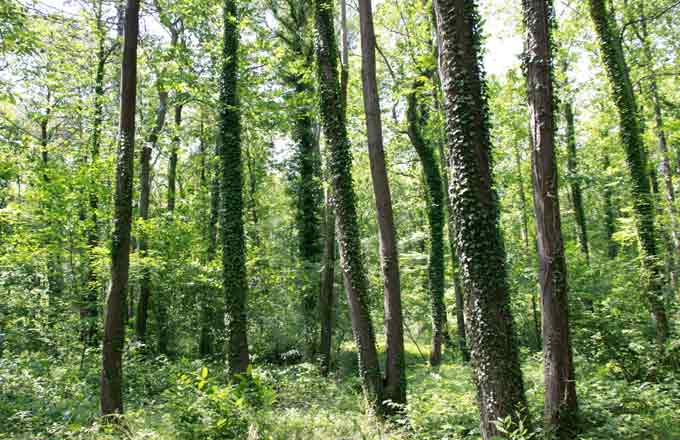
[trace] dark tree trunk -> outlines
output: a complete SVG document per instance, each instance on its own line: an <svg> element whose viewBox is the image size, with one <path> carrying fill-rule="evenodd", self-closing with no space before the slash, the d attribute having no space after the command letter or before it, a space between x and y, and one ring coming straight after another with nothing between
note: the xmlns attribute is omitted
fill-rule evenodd
<svg viewBox="0 0 680 440"><path fill-rule="evenodd" d="M576 434L576 418L577 402L568 317L569 313L567 274L561 227L557 165L555 158L555 128L552 56L552 32L554 20L551 0L522 0L524 20L527 31L525 61L527 80L527 93L531 123L531 135L533 140L532 167L539 264L539 283L541 288L543 349L544 355L544 420L547 430L556 434L561 439L572 439ZM572 114L572 136L573 140L573 118Z"/></svg>
<svg viewBox="0 0 680 440"><path fill-rule="evenodd" d="M450 185L451 203L454 214L457 247L461 263L461 272L466 295L467 336L469 340L480 412L480 430L485 440L501 434L495 423L499 418L511 417L516 420L519 413L524 413L527 406L509 302L509 292L506 276L504 247L498 225L499 212L497 196L493 188L493 176L491 168L491 150L485 80L480 68L480 28L476 2L461 0L436 0L437 27L441 40L440 64L444 92L451 178Z"/></svg>
<svg viewBox="0 0 680 440"><path fill-rule="evenodd" d="M609 259L614 259L618 252L618 246L616 242L613 238L613 236L616 231L615 222L616 224L616 210L612 198L612 192L610 186L605 181L603 193L605 214L604 217L605 234L607 242L607 255ZM608 155L604 152L602 165L606 176L609 171L610 165L610 160Z"/></svg>
<svg viewBox="0 0 680 440"><path fill-rule="evenodd" d="M572 200L577 228L578 241L581 251L589 263L589 249L586 218L584 209L580 184L578 179L576 146L573 109L571 101L567 101L564 105L564 112L566 123L567 151L568 158L567 163Z"/></svg>
<svg viewBox="0 0 680 440"><path fill-rule="evenodd" d="M123 412L122 379L122 355L124 347L125 331L123 317L126 306L126 292L128 281L130 242L130 235L132 215L133 171L137 69L137 50L139 7L139 0L127 0L122 62L119 141L116 174L116 188L114 202L114 225L111 256L112 260L111 273L111 286L107 301L104 329L102 358L101 395L101 409L104 416Z"/></svg>
<svg viewBox="0 0 680 440"><path fill-rule="evenodd" d="M619 113L621 138L624 147L632 184L633 205L636 219L638 236L644 260L643 264L646 299L655 321L657 342L661 345L666 341L669 331L669 326L663 299L663 287L661 281L661 269L659 265L653 202L648 175L642 134L636 101L616 23L613 16L608 12L604 0L589 0L590 13L595 25L600 44L601 54L612 86L613 96Z"/></svg>
<svg viewBox="0 0 680 440"><path fill-rule="evenodd" d="M149 217L151 182L151 159L152 151L156 149L159 136L163 128L167 111L167 104L168 92L164 90L162 84L158 84L159 103L156 112L155 123L144 144L140 156L140 186L139 215L142 220L146 221ZM151 291L151 270L143 263L140 283L140 287L135 324L136 337L142 342L146 343L146 336L149 306ZM147 257L149 248L148 239L144 233L140 233L138 250L142 258Z"/></svg>
<svg viewBox="0 0 680 440"><path fill-rule="evenodd" d="M319 346L320 372L324 377L328 374L331 362L334 299L336 238L336 218L333 204L332 189L330 185L325 190L324 237L323 269L322 269L319 305L320 323L320 342ZM347 9L346 0L340 0L341 6L341 38L342 44L340 90L341 114L346 125L346 110L349 64L349 42L347 20ZM332 176L328 164L330 153L326 153L326 162L325 179L332 184Z"/></svg>
<svg viewBox="0 0 680 440"><path fill-rule="evenodd" d="M237 0L224 0L224 39L220 91L220 129L222 144L220 149L221 193L221 227L223 275L223 286L225 298L226 351L228 372L231 377L246 372L249 364L249 355L247 337L247 284L245 262L245 242L243 218L243 191L240 110L237 88L239 37L240 33Z"/></svg>
<svg viewBox="0 0 680 440"><path fill-rule="evenodd" d="M175 133L173 137L171 150L168 167L168 184L167 207L167 211L171 214L174 212L176 200L176 184L177 172L178 152L180 145L180 140L179 131L181 127L183 104L176 104L174 113Z"/></svg>
<svg viewBox="0 0 680 440"><path fill-rule="evenodd" d="M422 166L427 188L427 208L430 233L430 250L428 268L429 289L431 298L432 328L432 344L430 356L430 364L437 367L441 362L442 343L444 339L445 325L444 284L444 246L443 241L444 213L443 190L440 169L437 163L433 146L427 142L420 128L425 122L424 115L419 114L417 95L418 88L422 86L422 81L416 80L412 86L412 90L407 97L407 104L408 136L418 155Z"/></svg>
<svg viewBox="0 0 680 440"><path fill-rule="evenodd" d="M376 75L375 46L375 38L371 0L359 0L359 8L362 54L362 77L364 109L366 120L368 148L371 173L375 198L380 247L380 257L384 291L384 323L386 343L386 359L383 398L397 404L406 404L406 384L400 279L396 232L393 216L392 203L384 154L381 117ZM441 347L441 330L437 335ZM440 318L439 326L440 330L442 322ZM386 405L386 409L394 408Z"/></svg>
<svg viewBox="0 0 680 440"><path fill-rule="evenodd" d="M640 0L640 32L638 36L642 43L645 63L652 71L649 77L649 90L654 112L655 129L661 162L661 171L663 176L669 215L671 240L669 244L671 249L669 261L671 279L674 291L679 295L678 286L678 256L680 256L680 237L677 218L678 214L675 202L675 193L673 183L674 174L671 164L666 135L663 115L656 77L653 71L654 59L645 17L644 2Z"/></svg>
<svg viewBox="0 0 680 440"><path fill-rule="evenodd" d="M352 180L352 157L343 113L338 70L338 49L335 37L332 0L314 0L317 35L317 61L322 122L327 141L330 148L329 161L329 169L332 179L337 235L354 336L358 352L359 368L365 395L371 407L378 413L382 413L382 394L383 383L377 354L375 336L370 314L368 284L360 239L356 208L356 196L354 192Z"/></svg>

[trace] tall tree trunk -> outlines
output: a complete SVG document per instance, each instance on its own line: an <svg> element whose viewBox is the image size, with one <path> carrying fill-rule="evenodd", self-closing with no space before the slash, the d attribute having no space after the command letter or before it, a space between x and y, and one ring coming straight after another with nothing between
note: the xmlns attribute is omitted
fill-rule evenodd
<svg viewBox="0 0 680 440"><path fill-rule="evenodd" d="M450 186L451 202L454 213L457 249L460 257L466 299L467 335L469 339L480 413L480 430L485 440L502 434L495 423L499 418L512 417L517 420L517 414L525 412L527 406L509 302L509 291L506 276L504 247L498 225L499 211L491 167L491 150L485 80L480 68L480 28L476 2L462 0L435 0L438 33L441 37L440 65L444 92L451 177Z"/></svg>
<svg viewBox="0 0 680 440"><path fill-rule="evenodd" d="M249 364L249 355L247 337L247 284L245 262L245 242L243 218L243 186L241 139L240 106L237 90L238 54L240 29L237 8L237 0L224 0L224 41L221 76L220 99L220 129L222 144L220 149L221 169L221 227L223 275L223 285L225 300L226 351L228 371L231 377L246 372Z"/></svg>
<svg viewBox="0 0 680 440"><path fill-rule="evenodd" d="M532 167L539 264L539 283L541 288L544 365L544 420L547 430L566 440L575 437L577 402L568 317L569 311L567 276L560 216L558 175L555 154L555 128L553 78L552 41L551 34L554 24L552 0L522 0L524 20L527 31L525 61L527 73L527 93L531 123L531 134L534 146L532 150ZM572 114L572 136L573 140L573 118Z"/></svg>
<svg viewBox="0 0 680 440"><path fill-rule="evenodd" d="M575 217L577 228L579 247L589 263L589 250L586 218L583 204L581 188L578 179L576 146L574 122L573 105L571 101L564 102L564 114L566 122L567 152L568 157L567 164L570 180L569 180Z"/></svg>
<svg viewBox="0 0 680 440"><path fill-rule="evenodd" d="M470 361L470 354L467 345L466 339L463 292L460 277L458 270L460 264L456 247L454 214L449 195L449 181L448 176L450 171L447 156L444 149L445 133L441 133L444 135L438 140L438 145L444 198L444 202L446 206L447 218L447 228L451 259L452 283L453 284L456 307L457 338L462 360L466 363ZM438 112L443 112L438 90L434 90L434 94ZM440 81L436 81L436 87L440 88ZM441 43L438 38L437 47L440 47ZM436 16L435 18L435 27L436 25Z"/></svg>
<svg viewBox="0 0 680 440"><path fill-rule="evenodd" d="M636 220L638 236L644 261L643 265L646 299L655 321L657 342L662 345L668 337L669 327L663 299L663 289L660 279L661 271L658 259L653 200L650 188L643 141L636 101L616 23L607 10L604 0L589 0L590 12L599 38L601 53L612 87L613 96L619 113L621 138L625 151L632 184L633 204Z"/></svg>
<svg viewBox="0 0 680 440"><path fill-rule="evenodd" d="M156 149L159 136L164 126L167 109L168 92L164 89L160 81L157 85L158 89L159 101L157 109L155 123L144 144L140 156L140 184L139 217L144 221L149 219L151 183L151 159L152 151ZM145 262L142 266L139 295L135 324L135 330L137 339L145 344L147 327L149 304L151 293L151 272ZM142 232L139 236L139 243L138 247L141 259L147 258L149 245L147 236Z"/></svg>
<svg viewBox="0 0 680 440"><path fill-rule="evenodd" d="M342 107L338 69L338 49L335 36L332 0L314 0L317 35L317 60L321 113L324 132L330 149L329 168L332 179L337 235L354 336L358 351L359 369L366 398L375 412L382 413L383 385L377 353L375 338L369 307L368 281L361 246L356 208L356 198L352 181L352 157Z"/></svg>
<svg viewBox="0 0 680 440"><path fill-rule="evenodd" d="M123 320L124 310L126 306L126 292L128 280L131 223L132 217L133 170L134 148L137 69L137 51L139 8L139 0L127 0L122 63L119 140L116 174L116 188L114 202L114 225L112 245L111 287L108 295L103 340L101 388L101 409L104 416L123 412L122 379L122 355L124 347L125 331Z"/></svg>
<svg viewBox="0 0 680 440"><path fill-rule="evenodd" d="M330 185L325 188L324 237L323 266L321 278L321 285L319 303L320 325L320 342L319 347L320 371L323 376L328 375L331 359L335 270L335 262L336 218L333 203L332 189ZM341 8L341 42L342 40L340 91L341 115L346 124L347 93L349 73L349 40L347 20L347 9L346 0L340 0ZM331 184L332 177L329 168L330 153L326 153L325 178Z"/></svg>
<svg viewBox="0 0 680 440"><path fill-rule="evenodd" d="M430 358L430 365L435 366L440 365L443 339L445 330L444 281L444 256L443 233L444 224L443 205L443 190L440 170L434 153L434 149L426 140L421 130L425 118L419 114L417 97L416 95L418 88L422 86L422 81L416 80L412 86L412 90L407 97L407 104L408 136L418 155L422 166L428 191L427 196L427 208L430 233L430 251L428 267L429 289L431 298L432 320L432 344Z"/></svg>
<svg viewBox="0 0 680 440"><path fill-rule="evenodd" d="M375 38L371 0L359 0L359 8L362 54L362 80L364 109L366 120L368 148L371 173L376 206L380 248L380 258L384 289L384 323L386 343L386 359L383 398L398 404L406 404L406 384L400 279L396 232L393 216L392 203L384 154L381 117L376 75L375 46ZM442 316L439 312L438 334L439 350L441 352L441 336ZM443 278L437 277L437 282L443 289ZM432 360L438 361L435 354ZM439 311L444 308L442 303Z"/></svg>
<svg viewBox="0 0 680 440"><path fill-rule="evenodd" d="M671 249L669 261L671 278L674 291L679 295L678 286L678 258L680 254L680 234L678 230L678 213L675 202L675 195L673 183L673 173L664 125L664 121L656 77L653 72L654 60L645 15L644 2L640 0L640 32L638 36L642 43L645 63L652 70L649 80L649 90L653 107L658 149L661 157L661 170L664 182L670 223Z"/></svg>

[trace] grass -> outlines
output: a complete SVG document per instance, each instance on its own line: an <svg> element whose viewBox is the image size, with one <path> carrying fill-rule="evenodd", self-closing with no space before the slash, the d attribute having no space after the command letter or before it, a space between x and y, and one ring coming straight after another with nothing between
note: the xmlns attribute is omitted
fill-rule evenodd
<svg viewBox="0 0 680 440"><path fill-rule="evenodd" d="M77 368L80 359L64 357L59 365L53 358L28 353L0 360L0 421L0 439L150 439L235 438L251 440L332 440L479 439L478 418L470 368L448 357L438 370L431 369L423 360L413 344L407 344L408 385L409 389L408 418L384 425L367 415L362 401L360 384L355 372L355 360L352 351L341 352L337 371L328 378L319 377L313 365L305 363L288 366L257 365L253 372L260 382L259 388L241 395L234 390L219 394L228 388L221 380L220 365L209 365L201 393L196 390L203 364L196 360L180 359L171 362L162 358L147 360L132 353L126 360L127 384L125 417L119 428L101 426L97 417L98 403L98 354L95 350L87 356L83 372ZM606 368L578 369L578 390L583 423L583 439L680 439L680 396L678 384L671 380L660 383L630 383L613 378ZM540 354L525 355L523 366L527 395L534 418L538 419L542 404L542 367ZM240 434L230 436L220 429L208 435L201 428L220 425L220 411L227 412L222 423L239 423ZM248 405L249 398L264 391L271 399L256 405Z"/></svg>

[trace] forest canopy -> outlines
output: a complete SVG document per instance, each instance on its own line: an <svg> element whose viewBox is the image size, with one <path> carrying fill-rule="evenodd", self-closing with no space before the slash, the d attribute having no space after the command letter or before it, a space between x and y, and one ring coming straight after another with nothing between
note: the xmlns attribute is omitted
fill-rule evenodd
<svg viewBox="0 0 680 440"><path fill-rule="evenodd" d="M680 439L680 227L676 195L680 187L680 2L673 0L221 0L0 0L0 439L559 439Z"/></svg>

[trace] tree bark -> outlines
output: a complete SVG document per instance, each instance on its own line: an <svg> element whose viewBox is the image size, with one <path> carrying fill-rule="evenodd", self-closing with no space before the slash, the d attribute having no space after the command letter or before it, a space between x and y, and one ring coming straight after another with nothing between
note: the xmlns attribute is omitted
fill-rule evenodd
<svg viewBox="0 0 680 440"><path fill-rule="evenodd" d="M171 215L174 212L176 200L176 178L177 174L178 152L180 145L180 140L179 131L181 127L183 105L179 103L175 105L174 117L175 133L173 137L171 150L168 167L168 185L167 210Z"/></svg>
<svg viewBox="0 0 680 440"><path fill-rule="evenodd" d="M369 306L368 280L366 275L364 259L361 248L356 208L356 198L352 181L352 158L342 106L338 69L338 50L333 21L333 0L314 0L317 35L317 62L321 111L324 132L330 148L329 169L332 176L333 192L338 242L353 331L358 352L359 369L365 396L371 408L378 414L383 412L382 404L383 386Z"/></svg>
<svg viewBox="0 0 680 440"><path fill-rule="evenodd" d="M430 364L437 367L441 362L441 355L445 329L444 280L444 256L443 233L444 224L443 201L443 190L440 170L435 158L434 149L426 140L421 130L425 118L418 112L417 89L423 85L421 81L417 80L413 82L412 90L407 97L407 104L408 136L418 155L422 166L427 188L427 208L430 233L430 252L428 266L429 287L432 313L432 344L430 356Z"/></svg>
<svg viewBox="0 0 680 440"><path fill-rule="evenodd" d="M564 112L566 124L567 150L568 159L567 164L570 180L569 180L574 211L579 246L588 263L589 263L589 249L587 229L587 223L583 204L581 188L578 179L576 146L574 122L573 105L571 101L564 102Z"/></svg>
<svg viewBox="0 0 680 440"><path fill-rule="evenodd" d="M124 310L126 306L126 292L128 281L131 224L132 214L133 174L137 65L137 51L139 8L139 0L127 0L122 62L119 141L116 174L116 188L114 202L114 225L112 245L111 285L108 297L104 327L102 358L101 393L101 412L105 416L123 412L122 379L122 355L124 347L125 331L123 320Z"/></svg>
<svg viewBox="0 0 680 440"><path fill-rule="evenodd" d="M661 271L657 246L653 199L651 191L637 105L616 23L607 10L604 0L589 0L590 11L599 40L602 58L612 86L613 97L619 113L621 137L631 178L634 211L636 219L637 231L643 258L643 267L645 287L645 297L655 322L657 342L661 345L668 339L669 326L663 299L663 290L661 280Z"/></svg>
<svg viewBox="0 0 680 440"><path fill-rule="evenodd" d="M561 228L558 175L555 157L555 131L552 40L551 34L554 24L552 0L522 0L524 22L527 30L525 60L527 79L527 93L531 123L531 133L534 147L531 151L539 266L539 282L541 290L544 364L544 422L548 431L553 432L561 439L572 439L577 433L576 413L577 404L573 360L569 330L569 309L566 264ZM573 143L573 114L571 137L569 148L575 150ZM575 204L577 195L574 191Z"/></svg>
<svg viewBox="0 0 680 440"><path fill-rule="evenodd" d="M398 252L391 197L383 147L382 125L376 75L375 46L375 38L371 0L359 0L359 8L362 54L362 81L364 109L366 120L368 148L372 181L375 198L380 247L380 257L384 291L384 323L386 343L386 359L383 398L397 404L406 404L406 383L403 336L403 323ZM440 312L438 326L440 330L437 335L441 353L441 329L442 321ZM443 301L439 310L443 308ZM443 289L443 278L441 284Z"/></svg>
<svg viewBox="0 0 680 440"><path fill-rule="evenodd" d="M159 136L164 126L167 109L167 103L168 93L160 82L157 85L158 89L159 101L156 111L155 123L144 144L140 156L140 184L139 217L144 221L149 219L151 183L151 153L156 149ZM149 304L151 293L151 273L147 265L143 263L140 283L140 287L135 324L136 338L143 343L147 342L146 338ZM141 258L146 258L148 254L148 239L142 231L139 236L139 243L138 248Z"/></svg>
<svg viewBox="0 0 680 440"><path fill-rule="evenodd" d="M220 151L221 167L221 212L223 280L223 286L225 298L225 319L227 364L230 377L247 372L249 363L249 354L247 338L247 285L245 261L245 242L243 218L244 205L242 188L243 184L240 109L240 105L237 92L238 54L240 29L237 8L237 0L224 0L224 41L221 76L220 99L220 130L222 142Z"/></svg>
<svg viewBox="0 0 680 440"><path fill-rule="evenodd" d="M512 417L516 421L519 413L525 413L527 406L510 308L505 265L505 252L498 224L499 212L491 168L491 150L485 80L480 68L480 28L476 2L462 0L435 0L438 33L441 37L440 68L444 93L451 177L450 185L451 203L454 214L457 247L461 263L461 272L466 295L465 311L468 337L480 411L480 431L485 440L502 434L494 423L500 418Z"/></svg>

